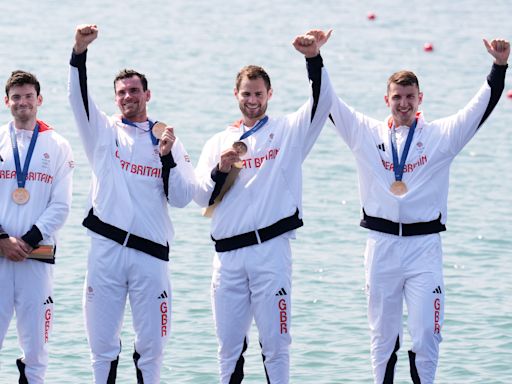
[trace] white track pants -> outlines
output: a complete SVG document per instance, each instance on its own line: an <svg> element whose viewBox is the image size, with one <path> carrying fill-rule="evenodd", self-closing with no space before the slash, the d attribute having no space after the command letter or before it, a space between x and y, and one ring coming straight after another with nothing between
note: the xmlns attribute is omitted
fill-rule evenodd
<svg viewBox="0 0 512 384"><path fill-rule="evenodd" d="M442 252L440 234L418 236L402 237L371 231L368 237L365 254L366 286L368 297L368 315L371 334L371 353L375 384L392 383L396 358L394 353L402 343L403 328L402 326L403 302L405 298L408 312L408 328L412 341L412 347L409 353L412 361L411 368L411 377L418 377L421 384L433 384L438 360L439 346L444 315L444 290L442 268Z"/></svg>
<svg viewBox="0 0 512 384"><path fill-rule="evenodd" d="M15 310L17 322L18 341L23 353L22 361L25 365L25 374L30 384L43 384L48 363L48 352L47 345L51 333L53 320L53 300L52 295L53 265L33 260L27 260L20 262L14 262L0 256L0 350L10 322Z"/></svg>
<svg viewBox="0 0 512 384"><path fill-rule="evenodd" d="M291 253L289 240L281 236L260 244L228 252L215 253L213 265L212 292L212 303L219 347L218 352L220 367L220 383L225 384L240 383L243 377L243 360L244 344L248 345L248 335L253 317L258 330L267 379L272 384L287 384L289 380L289 346L291 342L290 329L291 303Z"/></svg>
<svg viewBox="0 0 512 384"><path fill-rule="evenodd" d="M110 240L101 238L92 238L88 262L88 267L84 290L83 306L94 375L94 384L106 384L111 367L111 363L117 359L121 350L120 335L127 295L129 296L135 334L135 350L140 356L136 366L141 372L145 384L159 384L163 352L170 331L171 305L171 287L168 275L168 262L129 248L124 247Z"/></svg>

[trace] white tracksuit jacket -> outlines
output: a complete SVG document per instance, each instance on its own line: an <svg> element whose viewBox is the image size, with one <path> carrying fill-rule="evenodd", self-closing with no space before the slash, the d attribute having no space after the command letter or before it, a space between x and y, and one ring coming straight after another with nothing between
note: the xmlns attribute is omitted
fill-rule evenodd
<svg viewBox="0 0 512 384"><path fill-rule="evenodd" d="M38 120L40 128L39 133L29 167L25 187L30 193L30 200L25 205L17 205L12 199L11 194L17 187L16 170L10 136L9 124L0 127L0 223L2 230L12 237L21 237L32 246L41 245L57 245L57 232L64 224L70 210L72 194L72 179L74 164L71 147L64 138L42 121ZM0 256L0 350L14 311L17 318L18 340L24 356L17 361L20 377L32 384L43 384L48 361L48 344L52 330L54 301L53 294L53 264L55 259L42 261L29 259L17 263ZM22 170L33 131L15 129Z"/></svg>
<svg viewBox="0 0 512 384"><path fill-rule="evenodd" d="M223 252L216 252L213 263L212 300L219 349L220 383L241 383L243 376L243 354L248 344L248 333L253 317L257 325L267 379L271 384L287 384L289 380L289 357L291 305L291 251L289 241L296 234L293 229L262 243ZM312 82L313 96L296 112L282 117L274 118L270 117L264 126L244 140L248 148L247 152L243 157L243 166L233 185L216 207L212 215L211 232L214 239L223 239L267 227L298 212L298 217L302 218L302 164L323 128L330 109L332 98L332 88L327 72L322 66L321 58L317 57L308 62L308 71ZM230 147L244 133L242 124L236 123L212 137L205 145L196 168L199 187L195 199L199 205L205 207L210 204L216 185L211 171L218 165L221 152Z"/></svg>
<svg viewBox="0 0 512 384"><path fill-rule="evenodd" d="M331 112L336 129L355 156L358 172L361 207L368 216L406 224L436 221L439 217L442 224L446 223L450 165L456 156L476 133L479 127L491 112L498 101L503 89L506 66L493 65L490 75L476 94L463 109L451 116L429 122L425 121L423 113L417 113L417 125L404 168L403 179L409 191L400 197L391 193L390 186L395 180L391 147L391 136L392 118L383 122L367 117L348 106L340 99L335 97ZM439 233L403 237L380 232L374 230L369 232L365 254L366 284L369 301L368 312L372 338L372 360L374 371L375 383L392 383L395 358L392 357L402 342L402 304L404 296L408 307L409 317L408 323L413 345L410 352L412 382L426 384L434 382L444 311L444 290L442 272L442 253ZM398 153L400 158L409 131L408 127L396 127Z"/></svg>
<svg viewBox="0 0 512 384"><path fill-rule="evenodd" d="M96 216L103 222L164 247L173 242L174 230L168 212L168 204L174 207L183 207L191 201L196 190L195 175L188 155L180 140L176 139L170 154L160 158L158 144L153 142L149 132L123 123L120 116L108 116L99 109L87 91L86 72L86 53L79 55L72 54L69 78L69 99L93 175L90 193L90 203ZM138 381L146 383L159 383L164 348L170 332L171 286L168 274L168 252L154 257L144 251L121 245L90 230L91 248L88 260L88 269L84 289L84 310L95 383L113 383L120 351L120 334L127 295L130 300L136 337L134 358ZM169 192L166 197L165 186Z"/></svg>
<svg viewBox="0 0 512 384"><path fill-rule="evenodd" d="M69 98L85 150L93 171L93 177L90 194L91 202L95 215L105 222L129 232L163 245L171 243L174 237L174 230L167 211L165 194L162 187L161 162L157 145L152 144L149 133L144 135L148 139L136 139L140 132L136 128L122 123L119 115L109 116L102 112L87 92L88 115L84 106L78 68L71 65L69 81ZM177 139L172 148L172 155L177 167L171 168L168 183L169 193L167 199L170 205L176 207L183 207L191 201L195 191L195 176L189 157L181 141Z"/></svg>

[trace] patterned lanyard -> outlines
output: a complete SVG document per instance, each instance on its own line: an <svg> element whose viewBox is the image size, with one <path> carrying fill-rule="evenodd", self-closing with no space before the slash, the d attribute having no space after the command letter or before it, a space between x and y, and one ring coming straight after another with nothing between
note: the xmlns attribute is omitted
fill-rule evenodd
<svg viewBox="0 0 512 384"><path fill-rule="evenodd" d="M26 156L23 168L23 171L21 168L21 164L18 147L17 143L15 130L12 123L10 125L10 134L15 164L16 170L17 183L19 188L24 188L26 182L29 166L33 153L38 136L39 130L39 124L36 123Z"/></svg>
<svg viewBox="0 0 512 384"><path fill-rule="evenodd" d="M396 181L401 181L403 176L404 168L407 157L410 147L414 133L417 123L417 119L415 119L412 125L409 130L405 145L401 157L400 162L398 162L398 157L396 137L396 133L394 123L391 129L391 144L393 159L393 163L395 178Z"/></svg>

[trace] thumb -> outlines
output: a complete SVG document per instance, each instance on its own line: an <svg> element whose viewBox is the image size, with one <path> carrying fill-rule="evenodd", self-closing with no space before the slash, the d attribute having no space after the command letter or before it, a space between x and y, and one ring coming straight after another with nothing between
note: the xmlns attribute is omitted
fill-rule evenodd
<svg viewBox="0 0 512 384"><path fill-rule="evenodd" d="M484 38L483 41L484 44L486 48L489 53L493 51L493 49L491 45L488 41L488 40Z"/></svg>

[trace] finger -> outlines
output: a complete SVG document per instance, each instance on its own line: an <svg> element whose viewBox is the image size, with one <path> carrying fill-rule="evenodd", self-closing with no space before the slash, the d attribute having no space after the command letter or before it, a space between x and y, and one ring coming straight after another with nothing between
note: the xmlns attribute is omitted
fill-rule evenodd
<svg viewBox="0 0 512 384"><path fill-rule="evenodd" d="M483 42L488 52L491 52L492 50L492 48L490 44L487 39L485 39L484 37Z"/></svg>
<svg viewBox="0 0 512 384"><path fill-rule="evenodd" d="M326 35L325 40L326 41L329 39L333 31L333 29L329 29Z"/></svg>

